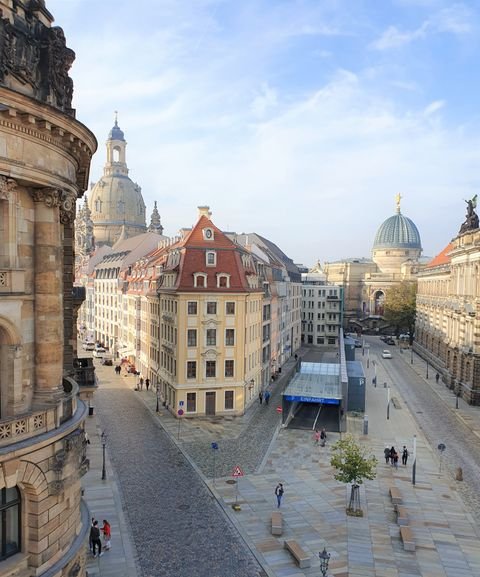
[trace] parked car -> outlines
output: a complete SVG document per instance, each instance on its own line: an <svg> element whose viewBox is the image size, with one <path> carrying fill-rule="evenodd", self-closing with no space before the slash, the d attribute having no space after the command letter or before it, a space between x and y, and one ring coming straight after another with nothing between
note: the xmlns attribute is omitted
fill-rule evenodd
<svg viewBox="0 0 480 577"><path fill-rule="evenodd" d="M93 342L88 341L83 343L83 349L86 351L94 351L95 349L95 343Z"/></svg>
<svg viewBox="0 0 480 577"><path fill-rule="evenodd" d="M361 341L356 339L354 342L354 347L357 348L362 348L362 343Z"/></svg>
<svg viewBox="0 0 480 577"><path fill-rule="evenodd" d="M384 342L389 345L396 345L396 344L395 340L391 337L387 337Z"/></svg>
<svg viewBox="0 0 480 577"><path fill-rule="evenodd" d="M96 347L93 351L93 357L98 358L103 358L103 357L106 352L105 348L101 347Z"/></svg>
<svg viewBox="0 0 480 577"><path fill-rule="evenodd" d="M382 353L382 358L387 359L391 359L392 357L392 355L390 351L385 349Z"/></svg>
<svg viewBox="0 0 480 577"><path fill-rule="evenodd" d="M113 359L110 355L106 354L105 355L101 360L101 364L105 366L113 366Z"/></svg>

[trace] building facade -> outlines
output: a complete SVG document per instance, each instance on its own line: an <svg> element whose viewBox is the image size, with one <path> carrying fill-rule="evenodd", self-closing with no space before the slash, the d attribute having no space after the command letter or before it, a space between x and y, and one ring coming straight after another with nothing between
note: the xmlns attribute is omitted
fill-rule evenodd
<svg viewBox="0 0 480 577"><path fill-rule="evenodd" d="M419 231L413 221L401 213L400 207L401 195L396 196L396 213L383 222L376 233L372 250L372 259L355 258L324 264L324 270L328 283L342 286L344 293L344 327L350 330L381 330L388 327L383 319L385 295L388 289L404 281L415 282L417 273L425 264L421 257L422 249Z"/></svg>
<svg viewBox="0 0 480 577"><path fill-rule="evenodd" d="M94 135L75 118L75 111L71 108L72 82L67 73L76 55L66 45L62 29L52 26L53 18L42 2L19 3L0 0L1 18L0 127L0 281L0 487L2 506L0 521L0 574L20 577L50 575L57 577L84 575L86 542L90 526L88 510L82 499L80 480L88 467L85 449L84 421L88 407L77 397L79 387L75 379L76 341L74 327L77 309L83 297L82 291L73 291L74 241L74 222L76 201L87 188L90 162L97 145Z"/></svg>
<svg viewBox="0 0 480 577"><path fill-rule="evenodd" d="M418 276L417 309L414 350L429 362L434 370L438 372L445 384L470 404L480 405L480 229L476 228L459 234Z"/></svg>
<svg viewBox="0 0 480 577"><path fill-rule="evenodd" d="M343 302L343 288L326 283L325 275L318 264L307 273L302 273L302 328L301 339L303 344L318 346L328 346L338 348L340 341L340 334L342 330Z"/></svg>

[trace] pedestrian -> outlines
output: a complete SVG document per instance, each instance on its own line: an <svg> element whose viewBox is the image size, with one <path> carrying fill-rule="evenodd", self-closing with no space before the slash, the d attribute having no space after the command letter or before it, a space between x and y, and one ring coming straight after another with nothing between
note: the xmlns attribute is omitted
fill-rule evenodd
<svg viewBox="0 0 480 577"><path fill-rule="evenodd" d="M390 460L390 449L387 445L384 450L384 454L387 466L389 464Z"/></svg>
<svg viewBox="0 0 480 577"><path fill-rule="evenodd" d="M269 391L267 390L264 395L265 403L267 405L269 404L269 400L271 395Z"/></svg>
<svg viewBox="0 0 480 577"><path fill-rule="evenodd" d="M439 373L437 372L435 377L436 381L437 385L438 384L440 377Z"/></svg>
<svg viewBox="0 0 480 577"><path fill-rule="evenodd" d="M90 552L93 552L92 532L90 530L89 539L89 546ZM94 517L92 517L91 520L91 528L92 530L95 521Z"/></svg>
<svg viewBox="0 0 480 577"><path fill-rule="evenodd" d="M99 557L103 555L101 542L100 535L100 531L98 527L98 521L94 520L90 532L90 539L92 543L92 552L94 557L98 557L96 551L98 547L98 555Z"/></svg>
<svg viewBox="0 0 480 577"><path fill-rule="evenodd" d="M111 547L111 528L110 523L106 520L104 518L103 523L103 527L100 529L103 533L105 550L109 550Z"/></svg>
<svg viewBox="0 0 480 577"><path fill-rule="evenodd" d="M390 459L391 465L393 468L394 464L394 458L396 451L393 445L390 450Z"/></svg>
<svg viewBox="0 0 480 577"><path fill-rule="evenodd" d="M399 454L395 451L393 462L394 467L397 469L398 469Z"/></svg>
<svg viewBox="0 0 480 577"><path fill-rule="evenodd" d="M88 434L85 430L84 432L84 438L85 444L91 444Z"/></svg>
<svg viewBox="0 0 480 577"><path fill-rule="evenodd" d="M318 445L320 440L320 432L316 428L314 435L314 440L316 445Z"/></svg>
<svg viewBox="0 0 480 577"><path fill-rule="evenodd" d="M275 494L277 498L277 508L280 508L281 504L281 501L284 493L283 484L279 482L275 489Z"/></svg>
<svg viewBox="0 0 480 577"><path fill-rule="evenodd" d="M146 378L145 381L146 391L148 392L150 384L150 382L149 378Z"/></svg>
<svg viewBox="0 0 480 577"><path fill-rule="evenodd" d="M325 428L322 428L322 430L320 434L321 444L321 446L325 446L326 442L327 436Z"/></svg>
<svg viewBox="0 0 480 577"><path fill-rule="evenodd" d="M298 354L294 354L296 355L294 357L296 362L298 359Z"/></svg>
<svg viewBox="0 0 480 577"><path fill-rule="evenodd" d="M403 446L402 457L402 465L406 466L409 454L407 449L406 446Z"/></svg>
<svg viewBox="0 0 480 577"><path fill-rule="evenodd" d="M142 390L143 390L143 387L144 381L143 377L140 377L139 382L139 389Z"/></svg>
<svg viewBox="0 0 480 577"><path fill-rule="evenodd" d="M260 391L258 396L259 400L259 403L262 404L263 399L263 395L262 391Z"/></svg>

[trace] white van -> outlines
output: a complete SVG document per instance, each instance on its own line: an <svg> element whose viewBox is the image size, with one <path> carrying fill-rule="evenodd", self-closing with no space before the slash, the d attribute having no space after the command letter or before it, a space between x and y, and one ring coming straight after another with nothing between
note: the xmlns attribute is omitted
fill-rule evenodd
<svg viewBox="0 0 480 577"><path fill-rule="evenodd" d="M90 341L88 341L83 343L83 349L86 351L94 351L95 349L95 343Z"/></svg>
<svg viewBox="0 0 480 577"><path fill-rule="evenodd" d="M93 357L98 358L103 358L106 352L106 349L102 347L95 347L93 351Z"/></svg>

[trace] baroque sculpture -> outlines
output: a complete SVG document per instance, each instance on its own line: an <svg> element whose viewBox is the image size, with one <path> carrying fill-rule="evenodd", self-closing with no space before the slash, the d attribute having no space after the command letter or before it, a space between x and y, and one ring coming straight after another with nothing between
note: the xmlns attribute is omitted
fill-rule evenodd
<svg viewBox="0 0 480 577"><path fill-rule="evenodd" d="M471 230L475 230L479 228L479 218L475 210L477 203L477 194L472 199L464 201L467 203L467 212L465 221L462 224L460 229L459 234L462 234L466 232Z"/></svg>

